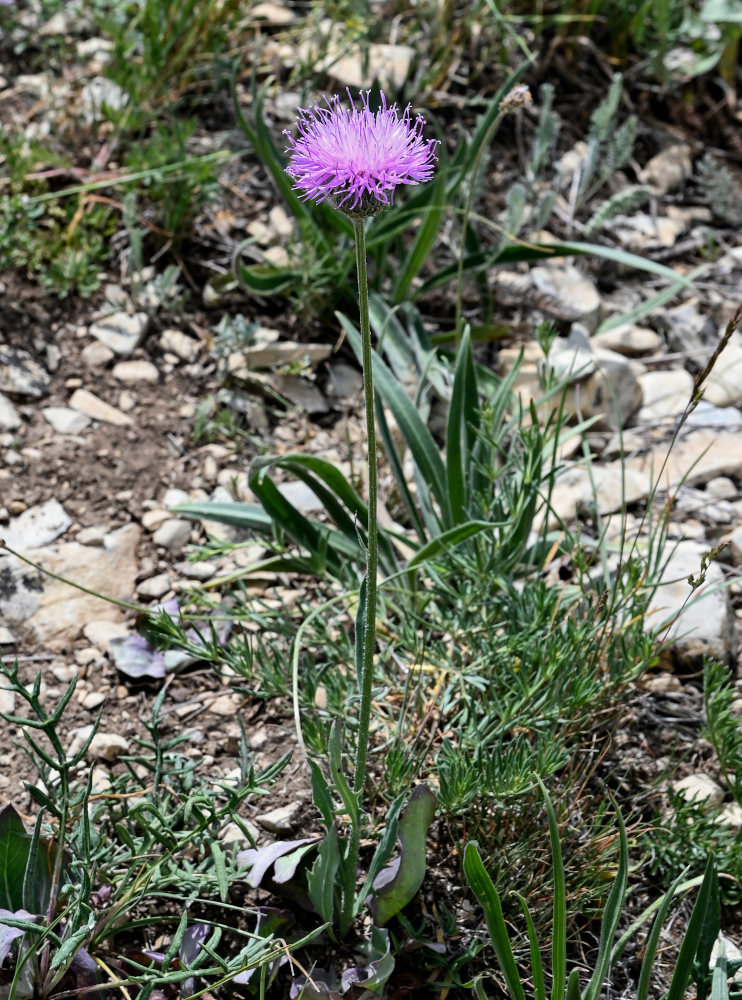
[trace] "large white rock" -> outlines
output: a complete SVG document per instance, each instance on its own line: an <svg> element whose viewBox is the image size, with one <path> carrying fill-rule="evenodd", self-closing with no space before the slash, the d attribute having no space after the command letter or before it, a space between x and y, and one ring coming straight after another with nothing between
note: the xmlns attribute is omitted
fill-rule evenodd
<svg viewBox="0 0 742 1000"><path fill-rule="evenodd" d="M91 418L78 410L67 407L43 407L41 411L44 418L58 434L79 434L91 424Z"/></svg>
<svg viewBox="0 0 742 1000"><path fill-rule="evenodd" d="M727 344L703 385L703 399L718 407L738 406L742 401L742 345L733 341Z"/></svg>
<svg viewBox="0 0 742 1000"><path fill-rule="evenodd" d="M705 570L705 582L694 591L689 582L689 577L699 578L703 558L709 547L691 541L681 541L677 545L663 568L658 586L651 600L645 620L645 629L656 633L665 644L665 654L684 662L699 663L705 656L731 663L736 659L735 620L722 570L717 563L711 562Z"/></svg>
<svg viewBox="0 0 742 1000"><path fill-rule="evenodd" d="M653 423L665 419L671 419L679 417L688 405L693 391L693 377L683 368L674 370L663 370L646 372L638 377L643 395L643 404L639 412L638 418L641 423Z"/></svg>
<svg viewBox="0 0 742 1000"><path fill-rule="evenodd" d="M78 637L84 624L101 619L122 621L124 615L118 607L35 570L9 555L0 557L0 619L7 624L20 623L32 630L39 642L54 650L63 648ZM58 543L24 552L32 560L53 572L92 590L116 598L130 601L134 593L137 568L137 546L141 532L138 525L128 524L106 536L102 547L94 548L74 542Z"/></svg>
<svg viewBox="0 0 742 1000"><path fill-rule="evenodd" d="M19 550L36 549L47 545L68 529L73 522L60 503L54 497L44 503L27 509L17 516L11 519L2 533L5 541L11 548Z"/></svg>

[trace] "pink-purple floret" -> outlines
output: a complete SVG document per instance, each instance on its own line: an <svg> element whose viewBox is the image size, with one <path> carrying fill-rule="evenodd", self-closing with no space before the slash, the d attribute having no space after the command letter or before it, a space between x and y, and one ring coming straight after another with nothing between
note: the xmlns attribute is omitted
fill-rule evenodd
<svg viewBox="0 0 742 1000"><path fill-rule="evenodd" d="M425 120L419 116L412 122L410 105L400 117L396 104L388 108L383 92L380 96L381 107L374 114L369 107L369 92L360 93L362 108L356 107L348 90L351 109L342 108L339 97L326 98L327 106L300 109L297 124L299 136L295 139L287 131L289 163L286 168L303 200L314 200L318 204L331 196L336 206L354 210L368 196L385 205L392 204L395 189L399 184L415 185L429 180L433 173L438 140L426 140L421 136Z"/></svg>

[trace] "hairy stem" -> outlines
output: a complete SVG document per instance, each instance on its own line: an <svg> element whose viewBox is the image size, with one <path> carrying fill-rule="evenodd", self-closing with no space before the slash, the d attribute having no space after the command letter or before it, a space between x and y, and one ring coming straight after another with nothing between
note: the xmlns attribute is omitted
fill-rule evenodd
<svg viewBox="0 0 742 1000"><path fill-rule="evenodd" d="M368 459L368 540L365 615L361 680L361 692L356 757L353 782L353 789L360 801L366 780L376 627L378 547L376 438L375 434L374 399L366 258L365 219L353 218L355 241L359 300ZM344 869L343 904L340 925L341 934L347 933L352 921L361 832L360 822L352 823Z"/></svg>

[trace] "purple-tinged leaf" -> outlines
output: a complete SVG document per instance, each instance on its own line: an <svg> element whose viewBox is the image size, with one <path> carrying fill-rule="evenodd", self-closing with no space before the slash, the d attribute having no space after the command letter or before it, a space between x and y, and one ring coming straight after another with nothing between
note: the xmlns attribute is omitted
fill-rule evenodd
<svg viewBox="0 0 742 1000"><path fill-rule="evenodd" d="M248 884L253 888L259 887L267 871L278 859L290 854L303 845L317 843L317 838L304 838L299 840L284 842L275 842L259 848L250 848L238 853L236 860L240 864L244 864L250 868L250 874L247 879ZM281 881L286 882L292 877L301 858L297 857L292 871L288 865L284 865L281 872L282 877Z"/></svg>
<svg viewBox="0 0 742 1000"><path fill-rule="evenodd" d="M116 637L110 640L109 646L116 668L128 676L135 679L146 677L161 679L166 676L166 664L164 654L153 647L144 636L137 634L132 634L124 637Z"/></svg>
<svg viewBox="0 0 742 1000"><path fill-rule="evenodd" d="M75 978L75 988L80 989L98 984L100 980L100 971L96 962L85 948L79 948L76 952L69 967L69 972L73 974Z"/></svg>
<svg viewBox="0 0 742 1000"><path fill-rule="evenodd" d="M310 978L303 974L297 977L292 981L289 994L290 1000L302 999L300 1000L340 1000L342 994L332 987L336 978L333 973L323 969L317 968L312 971Z"/></svg>
<svg viewBox="0 0 742 1000"><path fill-rule="evenodd" d="M198 956L202 945L211 932L211 927L203 923L195 923L186 928L179 949L179 956L186 965L190 966ZM189 996L196 991L195 977L188 977L183 980L182 996Z"/></svg>
<svg viewBox="0 0 742 1000"><path fill-rule="evenodd" d="M25 933L21 928L8 926L2 923L3 917L6 916L21 917L26 911L19 911L16 913L10 913L10 911L0 910L0 965L2 964L9 953L12 946L12 942Z"/></svg>
<svg viewBox="0 0 742 1000"><path fill-rule="evenodd" d="M190 965L197 957L201 949L201 945L207 938L212 929L209 925L202 923L196 923L187 927L183 935L179 950L179 956L186 963Z"/></svg>
<svg viewBox="0 0 742 1000"><path fill-rule="evenodd" d="M371 989L372 993L380 991L386 983L394 970L395 962L390 949L388 932L375 926L372 930L372 937L363 950L367 953L369 960L365 966L352 968L344 970L341 977L341 991L344 995L352 988L361 986Z"/></svg>
<svg viewBox="0 0 742 1000"><path fill-rule="evenodd" d="M426 785L422 784L415 787L403 814L398 823L397 837L401 852L374 880L374 891L366 902L378 927L382 927L412 900L422 884L426 868L426 835L434 816L437 803L436 794Z"/></svg>

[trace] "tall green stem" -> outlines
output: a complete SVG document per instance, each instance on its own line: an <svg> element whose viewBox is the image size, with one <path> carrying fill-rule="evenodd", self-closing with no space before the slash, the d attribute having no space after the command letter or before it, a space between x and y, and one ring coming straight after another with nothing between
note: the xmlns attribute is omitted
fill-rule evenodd
<svg viewBox="0 0 742 1000"><path fill-rule="evenodd" d="M378 546L377 507L377 477L374 399L366 258L365 223L364 218L353 218L355 239L359 297L361 341L368 457L368 542L365 627L362 666L361 697L356 759L353 788L356 793L361 793L365 785L368 747L376 628Z"/></svg>
<svg viewBox="0 0 742 1000"><path fill-rule="evenodd" d="M368 457L368 539L365 614L365 630L362 637L363 642L361 680L361 694L353 791L360 802L366 781L376 628L378 547L377 504L377 476L373 381L366 256L365 218L353 218L355 242L359 300L361 342ZM361 830L359 821L351 824L347 853L343 870L343 897L339 928L342 937L347 933L352 922L355 899L355 883L359 857Z"/></svg>

